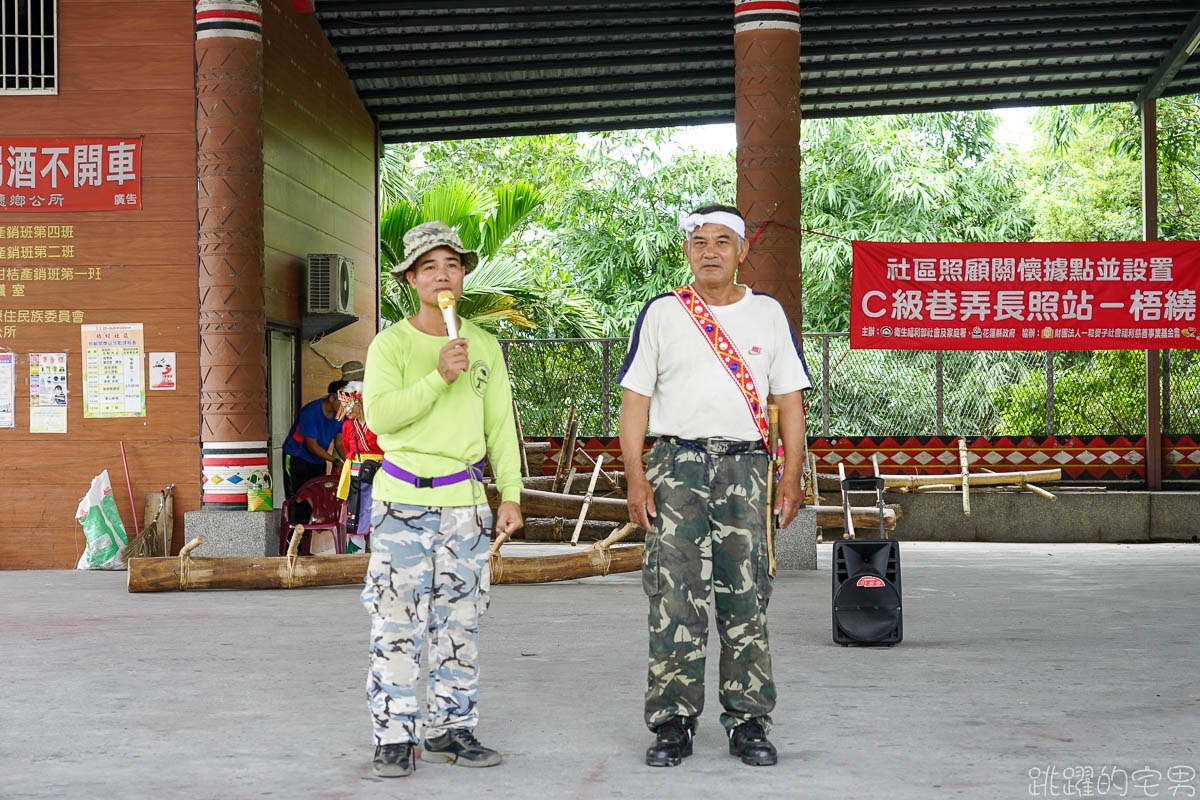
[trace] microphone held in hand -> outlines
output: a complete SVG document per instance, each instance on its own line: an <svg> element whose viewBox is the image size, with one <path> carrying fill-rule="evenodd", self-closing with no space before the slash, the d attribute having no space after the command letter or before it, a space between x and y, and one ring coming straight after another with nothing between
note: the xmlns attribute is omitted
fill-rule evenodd
<svg viewBox="0 0 1200 800"><path fill-rule="evenodd" d="M437 298L446 327L448 337L452 340L458 338L458 330L456 313L455 308L455 298L452 292L448 290L444 290L438 293Z"/></svg>

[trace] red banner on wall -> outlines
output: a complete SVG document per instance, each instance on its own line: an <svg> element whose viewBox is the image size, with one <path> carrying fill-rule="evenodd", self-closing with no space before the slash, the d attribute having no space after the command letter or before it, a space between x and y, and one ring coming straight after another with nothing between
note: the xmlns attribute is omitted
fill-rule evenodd
<svg viewBox="0 0 1200 800"><path fill-rule="evenodd" d="M118 210L141 209L141 161L142 139L138 137L112 138L108 137L28 138L0 138L0 213Z"/></svg>
<svg viewBox="0 0 1200 800"><path fill-rule="evenodd" d="M1197 348L1197 295L1200 290L1200 242L978 243L887 243L854 241L850 345L855 348L961 350L1057 350Z"/></svg>

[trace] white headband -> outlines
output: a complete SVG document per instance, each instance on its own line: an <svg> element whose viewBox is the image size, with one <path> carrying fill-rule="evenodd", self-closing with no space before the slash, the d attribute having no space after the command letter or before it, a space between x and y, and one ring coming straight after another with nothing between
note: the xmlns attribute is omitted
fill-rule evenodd
<svg viewBox="0 0 1200 800"><path fill-rule="evenodd" d="M691 214L682 220L680 226L688 237L696 229L706 224L711 223L725 226L733 230L740 238L745 239L745 223L742 218L732 213L720 211L716 211L703 214Z"/></svg>

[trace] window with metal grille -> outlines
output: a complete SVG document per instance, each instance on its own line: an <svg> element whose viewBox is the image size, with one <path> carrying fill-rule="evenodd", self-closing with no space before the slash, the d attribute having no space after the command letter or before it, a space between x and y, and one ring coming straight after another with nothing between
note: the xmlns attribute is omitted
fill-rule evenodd
<svg viewBox="0 0 1200 800"><path fill-rule="evenodd" d="M0 93L15 94L53 94L57 92L57 23L56 0L0 0L2 11L0 15Z"/></svg>

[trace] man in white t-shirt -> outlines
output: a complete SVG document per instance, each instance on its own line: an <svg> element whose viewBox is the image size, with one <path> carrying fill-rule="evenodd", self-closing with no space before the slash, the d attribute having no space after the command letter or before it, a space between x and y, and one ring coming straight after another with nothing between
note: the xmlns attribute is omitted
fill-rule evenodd
<svg viewBox="0 0 1200 800"><path fill-rule="evenodd" d="M696 719L703 710L709 595L714 592L720 643L720 700L731 753L750 765L775 765L778 754L767 738L775 701L765 612L771 591L766 536L766 487L768 468L764 414L768 398L778 406L786 462L776 491L775 512L785 527L803 504L801 473L805 436L802 391L812 386L797 341L780 303L735 282L736 270L748 253L744 221L735 207L707 205L684 219L685 251L694 279L691 285L652 299L639 315L619 378L623 390L620 437L627 479L629 518L647 530L642 585L649 598L649 667L644 720L657 737L645 756L650 766L674 766L691 753ZM642 463L647 427L659 438Z"/></svg>

